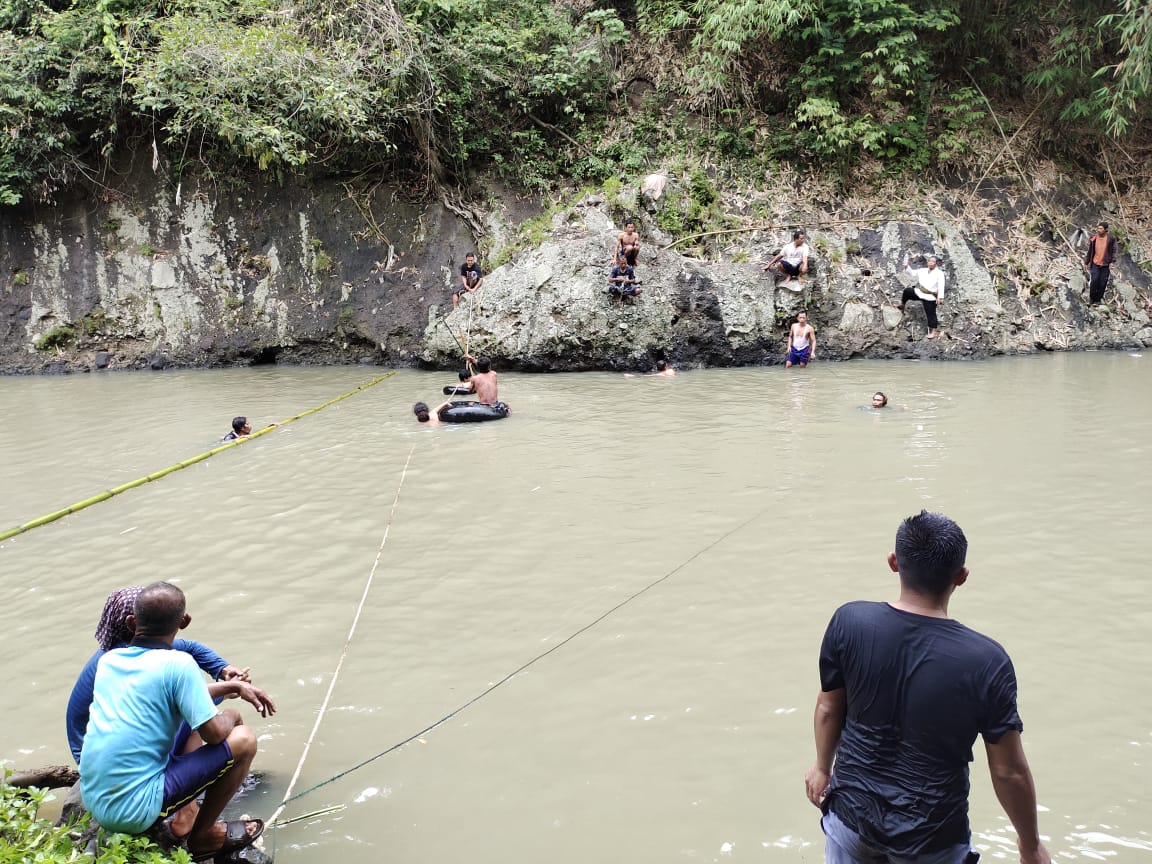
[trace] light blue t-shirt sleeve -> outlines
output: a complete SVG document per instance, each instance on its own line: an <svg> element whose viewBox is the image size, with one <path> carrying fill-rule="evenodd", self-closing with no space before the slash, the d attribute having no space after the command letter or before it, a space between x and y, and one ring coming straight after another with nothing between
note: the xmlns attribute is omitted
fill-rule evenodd
<svg viewBox="0 0 1152 864"><path fill-rule="evenodd" d="M169 690L180 714L194 731L217 715L217 709L211 698L201 673L192 657L183 653L178 653L174 656L179 659L170 665L168 673L170 677Z"/></svg>

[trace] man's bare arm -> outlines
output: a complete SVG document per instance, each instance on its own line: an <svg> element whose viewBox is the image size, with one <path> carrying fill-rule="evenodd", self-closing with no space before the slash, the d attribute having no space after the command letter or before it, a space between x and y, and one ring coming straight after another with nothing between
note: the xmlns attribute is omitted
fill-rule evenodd
<svg viewBox="0 0 1152 864"><path fill-rule="evenodd" d="M827 790L836 750L843 730L846 716L846 691L841 688L833 691L822 691L818 697L815 710L813 723L816 748L816 761L806 774L805 781L807 796L814 805L819 806Z"/></svg>
<svg viewBox="0 0 1152 864"><path fill-rule="evenodd" d="M810 358L815 360L816 352L816 336L814 328L809 325L808 329L811 349L810 352Z"/></svg>
<svg viewBox="0 0 1152 864"><path fill-rule="evenodd" d="M996 795L1017 833L1021 864L1049 864L1050 856L1039 837L1035 788L1029 766L1023 750L1020 733L1012 730L1002 736L996 744L985 742L990 774Z"/></svg>

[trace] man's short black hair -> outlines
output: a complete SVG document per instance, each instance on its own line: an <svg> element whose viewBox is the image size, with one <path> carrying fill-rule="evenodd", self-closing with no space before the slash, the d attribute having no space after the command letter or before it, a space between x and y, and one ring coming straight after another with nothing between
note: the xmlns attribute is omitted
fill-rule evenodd
<svg viewBox="0 0 1152 864"><path fill-rule="evenodd" d="M429 422L430 416L430 410L426 403L420 402L416 402L413 408L413 411L420 423Z"/></svg>
<svg viewBox="0 0 1152 864"><path fill-rule="evenodd" d="M490 372L491 368L491 362L489 358L485 357L480 357L476 359L476 370L481 374Z"/></svg>
<svg viewBox="0 0 1152 864"><path fill-rule="evenodd" d="M895 554L902 584L910 589L935 597L945 596L957 576L966 563L967 541L963 532L955 522L943 515L922 510L919 514L906 518L897 530L895 545Z"/></svg>
<svg viewBox="0 0 1152 864"><path fill-rule="evenodd" d="M239 433L248 422L247 418L244 416L236 416L232 421L232 430Z"/></svg>
<svg viewBox="0 0 1152 864"><path fill-rule="evenodd" d="M806 236L804 229L798 229L794 231L792 236L794 241L802 237Z"/></svg>
<svg viewBox="0 0 1152 864"><path fill-rule="evenodd" d="M656 363L656 367L658 371L664 371L667 367L667 360L658 360Z"/></svg>
<svg viewBox="0 0 1152 864"><path fill-rule="evenodd" d="M472 376L472 372L469 368L465 367L458 372L458 377L461 382L465 382L469 380Z"/></svg>
<svg viewBox="0 0 1152 864"><path fill-rule="evenodd" d="M148 636L155 637L166 636L177 631L183 621L186 609L185 595L181 589L167 582L155 582L145 587L136 598L134 606L134 613L136 620L136 636Z"/></svg>
<svg viewBox="0 0 1152 864"><path fill-rule="evenodd" d="M1101 227L1105 229L1105 231L1109 230L1109 224L1106 222L1102 221L1098 223L1098 227Z"/></svg>
<svg viewBox="0 0 1152 864"><path fill-rule="evenodd" d="M476 256L473 252L470 252L466 253L465 258L476 258Z"/></svg>

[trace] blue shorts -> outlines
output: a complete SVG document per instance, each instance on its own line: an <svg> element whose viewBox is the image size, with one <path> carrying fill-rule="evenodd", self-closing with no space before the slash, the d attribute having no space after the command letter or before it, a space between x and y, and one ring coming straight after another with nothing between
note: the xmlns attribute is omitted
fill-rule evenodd
<svg viewBox="0 0 1152 864"><path fill-rule="evenodd" d="M809 362L811 353L811 345L800 350L794 348L790 348L786 362L793 364L806 364Z"/></svg>
<svg viewBox="0 0 1152 864"><path fill-rule="evenodd" d="M831 811L823 816L821 823L826 837L825 864L967 864L974 864L980 857L967 842L941 851L920 854L912 857L896 856L869 846Z"/></svg>
<svg viewBox="0 0 1152 864"><path fill-rule="evenodd" d="M164 797L160 818L164 818L192 800L234 765L234 760L227 740L215 745L206 744L186 754L182 752L191 733L188 723L182 723L177 733L165 772Z"/></svg>

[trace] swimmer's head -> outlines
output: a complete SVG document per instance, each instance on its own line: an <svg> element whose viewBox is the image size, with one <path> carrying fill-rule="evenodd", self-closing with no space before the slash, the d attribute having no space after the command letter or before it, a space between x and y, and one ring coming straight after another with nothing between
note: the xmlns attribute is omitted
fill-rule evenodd
<svg viewBox="0 0 1152 864"><path fill-rule="evenodd" d="M242 416L236 416L232 421L232 430L238 434L248 434L251 430L251 428L246 417Z"/></svg>
<svg viewBox="0 0 1152 864"><path fill-rule="evenodd" d="M883 392L877 391L872 398L872 408L882 408L886 406L888 400L886 396Z"/></svg>
<svg viewBox="0 0 1152 864"><path fill-rule="evenodd" d="M668 365L666 360L658 360L656 363L657 370L662 372L666 370Z"/></svg>
<svg viewBox="0 0 1152 864"><path fill-rule="evenodd" d="M472 376L471 370L466 367L458 372L458 377L461 382L467 382Z"/></svg>
<svg viewBox="0 0 1152 864"><path fill-rule="evenodd" d="M483 374L491 371L491 361L486 357L478 357L475 364L477 372Z"/></svg>
<svg viewBox="0 0 1152 864"><path fill-rule="evenodd" d="M416 402L413 408L413 411L419 423L427 423L430 419L430 411L426 403L420 402Z"/></svg>

